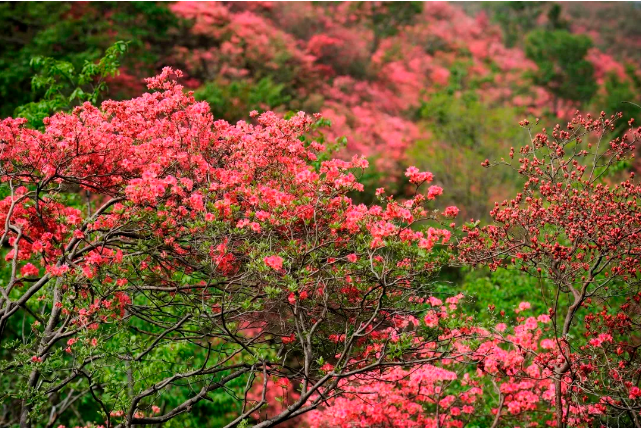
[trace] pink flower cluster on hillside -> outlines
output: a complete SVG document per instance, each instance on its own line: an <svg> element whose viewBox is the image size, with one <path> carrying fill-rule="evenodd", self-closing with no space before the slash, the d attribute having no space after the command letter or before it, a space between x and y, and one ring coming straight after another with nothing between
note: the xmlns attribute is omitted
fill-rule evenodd
<svg viewBox="0 0 641 428"><path fill-rule="evenodd" d="M178 2L171 7L174 14L193 21L192 35L208 39L212 42L196 48L177 48L176 57L187 66L185 71L203 81L218 79L226 83L238 79L257 80L266 76L287 76L283 82L295 96L294 105L320 112L334 124L327 134L330 138L348 136L348 153L361 153L369 157L378 157L377 166L386 171L392 170L399 161L405 160L407 149L417 140L431 137L418 127L413 116L424 98L449 82L450 68L465 56L469 78L487 80L480 88L481 97L488 103L509 103L518 96L513 89L523 85L523 73L535 67L520 50L505 48L500 30L490 24L483 13L474 19L457 7L444 3L425 2L423 12L397 34L383 38L372 52L373 34L367 23L372 12L366 5L363 10L349 2L331 4L295 3L255 3L231 4L196 2ZM519 103L536 111L550 99L543 89L535 88L528 97L518 95ZM491 72L493 65L502 71L498 73ZM438 46L433 52L430 45Z"/></svg>

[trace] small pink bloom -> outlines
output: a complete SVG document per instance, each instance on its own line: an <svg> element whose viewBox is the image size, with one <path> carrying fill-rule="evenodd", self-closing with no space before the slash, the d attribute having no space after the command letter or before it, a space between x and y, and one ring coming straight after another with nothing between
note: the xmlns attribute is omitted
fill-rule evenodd
<svg viewBox="0 0 641 428"><path fill-rule="evenodd" d="M443 214L445 217L452 218L456 217L459 213L459 209L455 206L449 206L444 210Z"/></svg>
<svg viewBox="0 0 641 428"><path fill-rule="evenodd" d="M321 368L324 372L331 372L334 368L334 366L333 365L329 363L325 363Z"/></svg>
<svg viewBox="0 0 641 428"><path fill-rule="evenodd" d="M430 311L425 315L424 319L425 325L431 328L437 327L438 323L438 317L434 311Z"/></svg>
<svg viewBox="0 0 641 428"><path fill-rule="evenodd" d="M443 189L441 187L437 186L431 186L428 190L427 199L431 199L429 200L435 199L435 198L443 193Z"/></svg>
<svg viewBox="0 0 641 428"><path fill-rule="evenodd" d="M552 320L551 319L547 314L543 314L538 316L537 320L542 323L548 323Z"/></svg>
<svg viewBox="0 0 641 428"><path fill-rule="evenodd" d="M536 329L538 325L538 321L533 317L528 317L525 323L526 330L532 330Z"/></svg>
<svg viewBox="0 0 641 428"><path fill-rule="evenodd" d="M289 335L291 336L286 336L281 339L284 344L289 344L294 342L295 340L295 335L293 334Z"/></svg>
<svg viewBox="0 0 641 428"><path fill-rule="evenodd" d="M22 267L20 271L23 276L36 276L40 273L39 272L38 268L36 267L31 263L27 263Z"/></svg>
<svg viewBox="0 0 641 428"><path fill-rule="evenodd" d="M552 349L555 347L555 343L553 340L549 339L543 339L540 344L542 349Z"/></svg>
<svg viewBox="0 0 641 428"><path fill-rule="evenodd" d="M283 258L280 257L276 255L271 255L273 256L265 257L264 260L265 264L275 270L279 270L282 268L283 264Z"/></svg>

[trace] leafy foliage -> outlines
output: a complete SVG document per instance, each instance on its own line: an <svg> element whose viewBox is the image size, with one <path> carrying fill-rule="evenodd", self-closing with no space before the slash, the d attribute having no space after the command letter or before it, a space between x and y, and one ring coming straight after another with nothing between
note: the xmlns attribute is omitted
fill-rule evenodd
<svg viewBox="0 0 641 428"><path fill-rule="evenodd" d="M519 175L507 170L488 173L477 168L485 159L497 157L512 145L524 140L525 134L516 127L510 126L506 119L512 116L512 121L516 121L511 110L503 107L491 107L481 101L475 91L465 91L452 100L452 93L446 90L434 95L423 107L421 113L429 127L432 139L418 142L410 153L420 167L433 170L444 188L452 189L445 197L447 201L463 209L463 219L478 219L488 216L492 197L509 192ZM467 174L460 174L460 168L466 170ZM457 164L459 168L451 168ZM503 187L499 183L507 183Z"/></svg>
<svg viewBox="0 0 641 428"><path fill-rule="evenodd" d="M124 42L118 42L108 49L98 63L86 62L80 70L76 70L71 63L50 58L42 57L34 57L31 61L31 67L38 72L32 79L32 91L36 94L42 94L42 98L37 101L31 102L16 109L16 116L26 118L31 126L38 128L42 127L44 118L50 116L55 112L68 110L77 105L87 102L97 104L101 96L107 89L105 78L117 76L120 65L120 59L126 52L128 45Z"/></svg>
<svg viewBox="0 0 641 428"><path fill-rule="evenodd" d="M76 70L81 70L85 64L97 62L111 45L120 40L128 41L131 55L126 58L125 69L121 73L123 77L134 70L143 73L151 73L164 50L163 44L170 40L172 29L177 26L178 20L165 5L153 2L123 2L98 2L100 3L44 2L0 2L0 34L3 42L0 46L0 96L3 101L0 107L0 117L12 116L16 108L39 99L42 94L30 92L32 72L32 58L43 57L68 63ZM123 84L118 90L131 94L132 89ZM118 95L118 91L113 91L112 96ZM143 88L132 88L139 91Z"/></svg>
<svg viewBox="0 0 641 428"><path fill-rule="evenodd" d="M592 65L586 58L588 51L592 46L592 42L587 36L579 35L574 35L565 30L548 31L544 30L535 30L527 36L525 48L526 55L537 64L538 69L533 75L535 84L545 87L554 95L553 112L557 112L558 104L558 98L587 103L596 92L597 86L594 80L594 69Z"/></svg>
<svg viewBox="0 0 641 428"><path fill-rule="evenodd" d="M255 83L248 81L234 81L227 85L214 82L210 82L204 85L195 92L195 97L200 100L205 101L209 104L215 117L223 117L232 121L236 121L246 117L247 112L255 110L260 112L269 111L288 104L291 99L285 92L285 85L273 83L270 77L265 77Z"/></svg>

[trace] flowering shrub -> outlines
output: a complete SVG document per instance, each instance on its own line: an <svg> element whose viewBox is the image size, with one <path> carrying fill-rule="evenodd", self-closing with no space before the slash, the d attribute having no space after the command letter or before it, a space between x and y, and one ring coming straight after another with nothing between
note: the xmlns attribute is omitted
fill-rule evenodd
<svg viewBox="0 0 641 428"><path fill-rule="evenodd" d="M19 342L5 343L14 351L2 368L15 386L5 393L16 402L11 414L23 426L54 424L69 406L63 397L81 390L108 427L163 423L187 411L214 392L228 392L240 398L240 411L230 427L250 417L259 417L258 427L272 426L303 414L342 392L339 385L357 375L373 374L388 366L407 366L434 361L450 354L449 341L437 339L440 325L419 323L427 310L422 301L432 292L431 279L447 256L439 248L448 243L451 231L437 225L457 212L450 206L443 217L425 206L443 192L438 186L422 189L433 176L411 168L407 171L418 192L402 203L379 192L381 205L356 205L346 194L364 189L355 176L368 162L356 156L349 161L328 158L322 145L311 138L317 121L301 112L286 121L272 113L254 114L257 124L214 121L206 103L198 102L171 78L182 74L168 68L147 82L151 92L127 101L105 101L99 109L88 104L44 120L45 132L25 128L25 119L6 119L0 122L0 173L9 195L0 203L1 241L10 247L4 256L11 269L0 300L0 332L13 331L18 317L32 324ZM289 406L265 413L267 382L294 384L296 397ZM185 400L174 402L163 394L169 388ZM424 231L414 230L414 225L428 221L433 225Z"/></svg>
<svg viewBox="0 0 641 428"><path fill-rule="evenodd" d="M513 266L539 279L542 293L550 298L555 341L559 344L562 356L554 363L556 426L572 424L572 407L578 402L595 401L617 415L627 412L626 416L635 419L638 405L621 397L620 376L613 373L612 361L619 360L619 369L638 371L638 358L626 336L638 316L631 308L638 300L638 286L641 214L636 206L641 187L633 182L634 173L627 180L614 185L602 182L609 170L632 155L641 130L632 126L624 136L608 140L608 133L614 131L619 115L608 117L603 113L598 117L576 115L564 130L558 125L550 132L543 131L533 136L531 143L519 150L517 169L526 179L523 191L514 198L498 204L491 213L494 223L481 228L466 227L468 234L460 243L462 260L474 264L486 264L494 269L500 266ZM577 334L576 321L583 308L599 315L587 315L585 321L587 343L570 338ZM602 305L622 308L617 312L597 311ZM571 388L572 399L563 397L562 388ZM614 331L623 335L618 343L613 338ZM588 386L583 381L601 375ZM530 130L530 123L525 120L520 124ZM516 152L512 149L510 159L514 158Z"/></svg>

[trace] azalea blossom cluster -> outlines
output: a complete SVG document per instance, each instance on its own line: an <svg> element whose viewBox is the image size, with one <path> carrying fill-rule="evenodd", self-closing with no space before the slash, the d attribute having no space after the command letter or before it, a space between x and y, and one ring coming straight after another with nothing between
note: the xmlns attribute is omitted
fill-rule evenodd
<svg viewBox="0 0 641 428"><path fill-rule="evenodd" d="M99 108L87 104L45 120L45 132L27 129L23 118L0 121L0 173L9 195L1 202L2 242L11 247L5 258L11 266L10 281L1 288L0 333L24 312L35 320L25 346L16 349L9 371L30 397L15 397L17 416L26 425L40 423L32 403L38 400L54 405L62 393L109 372L115 385L132 385L127 398L96 389L90 391L107 425L157 424L172 419L214 391L221 391L243 379L239 396L250 397L235 424L250 416L260 418L259 426L273 426L317 407L337 390L340 381L390 365L408 366L446 356L451 349L417 326L427 309L422 302L431 291L431 279L448 257L441 249L450 244L451 231L442 222L457 214L453 206L441 214L427 207L443 190L419 186L432 176L411 169L420 178L415 196L400 202L388 196L378 205L355 204L347 193L364 190L356 177L369 163L356 155L349 161L329 158L313 136L318 118L299 113L286 120L270 112L255 116L256 125L241 121L234 125L213 118L206 103L198 102L173 79L182 73L168 68L147 81L150 92L128 101L105 101ZM299 385L291 405L268 415L264 411L267 393L252 394L263 380ZM197 391L185 389L185 401L172 407L158 406L155 395L179 379L190 379L205 386ZM155 363L157 356L180 348L172 367L147 376L126 367ZM60 366L73 375L59 379ZM422 230L413 226L430 221L431 226ZM121 341L129 341L128 348L115 346ZM430 343L435 351L421 351ZM134 342L128 329L137 331Z"/></svg>
<svg viewBox="0 0 641 428"><path fill-rule="evenodd" d="M489 328L469 327L450 331L458 353L456 357L408 369L390 368L379 378L362 376L345 383L344 388L351 393L332 400L327 408L310 413L308 421L313 428L322 428L352 426L361 427L463 427L473 423L486 423L490 426L557 426L555 418L556 394L555 374L556 366L568 350L567 343L555 339L551 316L547 314L532 315L529 302L522 302L516 310L516 319L507 318ZM560 393L565 414L564 425L574 427L588 427L612 414L613 409L623 414L627 410L639 412L639 389L629 380L639 375L639 360L629 360L635 349L627 340L632 330L629 316L612 316L604 311L586 315L588 326L587 337L593 337L582 348L588 351L570 354L574 370L563 375ZM444 308L439 299L432 298L431 303L435 309ZM462 316L448 308L446 318ZM590 398L595 395L600 397L595 403Z"/></svg>

